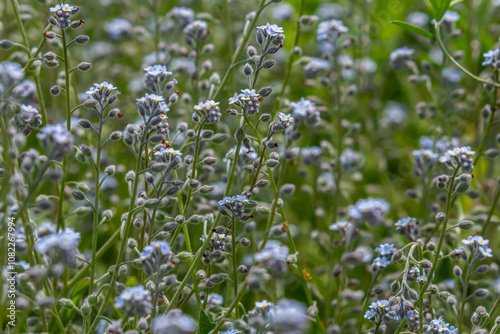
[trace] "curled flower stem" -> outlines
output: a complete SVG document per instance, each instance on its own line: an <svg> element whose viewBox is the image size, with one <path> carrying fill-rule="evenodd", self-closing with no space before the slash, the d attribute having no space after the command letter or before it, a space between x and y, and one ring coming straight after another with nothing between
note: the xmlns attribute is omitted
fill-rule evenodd
<svg viewBox="0 0 500 334"><path fill-rule="evenodd" d="M497 97L498 88L496 85L492 94L491 113L490 118L486 127L484 135L477 153L476 157L474 161L474 165L477 165L478 161L482 157L489 139L490 135L494 122L496 112L498 108L498 105L496 101ZM494 77L496 82L498 82L499 71L495 68Z"/></svg>
<svg viewBox="0 0 500 334"><path fill-rule="evenodd" d="M442 40L442 38L440 32L440 22L436 22L435 27L435 31L436 31L435 35L439 45L443 51L453 64L464 73L477 81L491 86L500 87L500 84L499 84L495 82L490 82L483 79L473 74L469 71L456 60L447 49Z"/></svg>

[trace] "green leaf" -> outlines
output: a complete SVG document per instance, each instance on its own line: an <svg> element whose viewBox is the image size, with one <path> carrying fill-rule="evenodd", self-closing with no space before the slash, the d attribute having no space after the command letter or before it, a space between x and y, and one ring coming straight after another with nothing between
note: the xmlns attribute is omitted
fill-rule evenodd
<svg viewBox="0 0 500 334"><path fill-rule="evenodd" d="M451 8L452 7L464 1L465 0L452 0L449 7Z"/></svg>
<svg viewBox="0 0 500 334"><path fill-rule="evenodd" d="M89 280L90 279L87 278L83 279L78 282L73 290L72 294L72 298L76 305L78 302L83 296L87 291L87 289L89 284Z"/></svg>
<svg viewBox="0 0 500 334"><path fill-rule="evenodd" d="M435 16L436 21L440 21L450 6L451 2L451 0L441 0L439 7L436 12L436 18Z"/></svg>
<svg viewBox="0 0 500 334"><path fill-rule="evenodd" d="M438 5L437 0L430 0L430 2L432 5L435 11L436 10L438 9Z"/></svg>
<svg viewBox="0 0 500 334"><path fill-rule="evenodd" d="M404 28L405 29L409 31L417 34L423 37L427 38L431 40L434 40L434 36L429 32L421 28L414 25L412 25L403 21L395 20L394 20L389 23L391 23Z"/></svg>
<svg viewBox="0 0 500 334"><path fill-rule="evenodd" d="M207 334L211 331L216 327L216 324L212 322L211 321L207 314L206 314L204 310L200 310L199 330L199 334Z"/></svg>

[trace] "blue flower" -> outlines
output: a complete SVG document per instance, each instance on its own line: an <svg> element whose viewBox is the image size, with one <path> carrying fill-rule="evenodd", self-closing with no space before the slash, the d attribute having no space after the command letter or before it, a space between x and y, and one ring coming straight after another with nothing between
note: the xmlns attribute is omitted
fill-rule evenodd
<svg viewBox="0 0 500 334"><path fill-rule="evenodd" d="M143 286L140 285L135 287L125 288L118 297L115 298L114 302L115 306L118 310L122 310L129 316L144 316L152 309L150 291L145 289Z"/></svg>
<svg viewBox="0 0 500 334"><path fill-rule="evenodd" d="M381 244L379 247L375 248L375 252L376 251L382 256L389 256L393 254L393 253L396 249L394 246L394 244L384 243L385 244Z"/></svg>
<svg viewBox="0 0 500 334"><path fill-rule="evenodd" d="M378 257L374 259L373 264L377 269L382 268L386 268L391 262L387 259L388 258L384 256L382 257Z"/></svg>
<svg viewBox="0 0 500 334"><path fill-rule="evenodd" d="M404 66L406 66L408 61L410 61L415 52L414 50L405 46L404 47L398 48L391 52L390 57L390 62L391 66L395 69L398 69Z"/></svg>
<svg viewBox="0 0 500 334"><path fill-rule="evenodd" d="M482 64L483 66L492 65L497 61L500 55L500 49L496 49L494 50L490 50L487 52L483 54L483 56L485 59Z"/></svg>

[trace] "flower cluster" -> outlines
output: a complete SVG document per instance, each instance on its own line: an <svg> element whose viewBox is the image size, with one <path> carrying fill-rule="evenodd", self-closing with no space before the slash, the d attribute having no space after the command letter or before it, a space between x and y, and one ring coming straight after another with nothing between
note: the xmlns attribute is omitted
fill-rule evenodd
<svg viewBox="0 0 500 334"><path fill-rule="evenodd" d="M21 107L20 113L15 115L13 121L19 129L26 137L30 133L33 128L39 128L42 124L42 117L38 110L32 106L23 104Z"/></svg>
<svg viewBox="0 0 500 334"><path fill-rule="evenodd" d="M386 267L391 263L390 260L393 253L397 250L394 246L393 244L385 243L379 246L374 250L379 253L379 257L375 258L373 262L373 267L374 271L382 269Z"/></svg>
<svg viewBox="0 0 500 334"><path fill-rule="evenodd" d="M355 205L351 205L348 210L348 214L353 220L355 222L359 224L365 222L372 226L379 225L383 223L386 215L390 208L390 204L386 200L377 198L360 199Z"/></svg>
<svg viewBox="0 0 500 334"><path fill-rule="evenodd" d="M468 248L471 252L473 259L478 259L488 257L492 257L492 249L488 248L489 240L484 239L480 236L469 236L468 239L461 240L465 247L461 247L457 250L462 251Z"/></svg>
<svg viewBox="0 0 500 334"><path fill-rule="evenodd" d="M172 269L175 265L177 261L174 257L174 254L172 253L170 245L165 241L154 241L149 245L145 246L144 249L141 253L139 259L143 266L145 272L149 275L151 275L156 272L160 275L165 274Z"/></svg>
<svg viewBox="0 0 500 334"><path fill-rule="evenodd" d="M423 176L430 172L433 168L438 158L438 154L433 152L431 149L421 149L419 150L415 150L412 152L414 159L415 164L414 167L414 171L417 176Z"/></svg>
<svg viewBox="0 0 500 334"><path fill-rule="evenodd" d="M220 102L216 102L212 100L206 100L208 101L198 103L200 104L194 106L194 111L192 119L196 123L200 123L200 114L204 119L202 120L208 124L212 124L220 121L221 115L219 106Z"/></svg>
<svg viewBox="0 0 500 334"><path fill-rule="evenodd" d="M254 255L254 259L260 264L270 269L274 274L277 274L285 272L287 268L287 260L289 253L287 247L282 245L280 242L274 240L270 240L262 250Z"/></svg>
<svg viewBox="0 0 500 334"><path fill-rule="evenodd" d="M24 78L24 72L20 64L16 63L8 62L0 62L0 94L6 92L16 83Z"/></svg>
<svg viewBox="0 0 500 334"><path fill-rule="evenodd" d="M167 119L167 112L170 110L163 97L155 94L150 94L146 93L144 97L139 98L136 103L138 107L139 114L145 118L146 122L156 125Z"/></svg>
<svg viewBox="0 0 500 334"><path fill-rule="evenodd" d="M277 45L282 44L284 39L284 29L275 24L266 23L266 25L257 27L257 40L260 45L263 45L265 40L265 44L268 45L271 43Z"/></svg>
<svg viewBox="0 0 500 334"><path fill-rule="evenodd" d="M391 52L390 57L390 63L393 68L397 70L403 67L407 67L408 66L408 62L411 61L412 57L413 56L415 52L413 49L406 47L401 47Z"/></svg>
<svg viewBox="0 0 500 334"><path fill-rule="evenodd" d="M151 300L150 291L146 289L141 285L133 287L127 288L123 290L119 296L115 298L114 302L114 306L119 310L123 311L126 316L144 316L148 314L152 307Z"/></svg>
<svg viewBox="0 0 500 334"><path fill-rule="evenodd" d="M189 315L183 314L181 310L177 309L173 309L166 314L155 318L153 321L153 325L152 327L155 333L167 333L186 334L190 334L194 333L197 327L196 323Z"/></svg>
<svg viewBox="0 0 500 334"><path fill-rule="evenodd" d="M231 106L233 104L243 109L243 111L249 115L252 115L258 113L260 105L262 101L262 97L253 89L245 89L239 94L235 93L233 97L228 99Z"/></svg>
<svg viewBox="0 0 500 334"><path fill-rule="evenodd" d="M450 326L450 324L445 322L442 318L437 318L439 319L434 319L430 321L430 322L426 327L426 332L430 333L434 333L453 334L458 333L458 329L453 326Z"/></svg>
<svg viewBox="0 0 500 334"><path fill-rule="evenodd" d="M482 63L483 66L489 66L493 68L498 68L497 62L500 55L500 49L496 48L498 49L490 50L482 55L485 59Z"/></svg>
<svg viewBox="0 0 500 334"><path fill-rule="evenodd" d="M396 226L396 231L401 235L406 235L407 237L410 241L414 241L418 235L419 231L419 223L416 218L408 217L407 217L399 219L394 225Z"/></svg>
<svg viewBox="0 0 500 334"><path fill-rule="evenodd" d="M319 46L322 52L329 54L333 54L337 47L337 42L339 37L350 30L345 26L341 20L332 19L330 20L324 21L319 24L316 32L317 38L318 43L319 41Z"/></svg>
<svg viewBox="0 0 500 334"><path fill-rule="evenodd" d="M200 45L200 43L207 39L209 35L208 25L205 21L195 20L185 26L183 30L184 34L184 39L187 45L192 47L196 47Z"/></svg>
<svg viewBox="0 0 500 334"><path fill-rule="evenodd" d="M86 92L87 95L91 97L97 101L102 105L108 102L111 103L116 99L116 95L119 95L120 93L115 86L105 81L100 83L94 83L94 86L89 88ZM112 99L111 101L107 100L111 97Z"/></svg>
<svg viewBox="0 0 500 334"><path fill-rule="evenodd" d="M448 150L444 155L439 158L439 161L455 169L461 168L464 173L470 173L474 168L474 160L472 157L476 152L471 150L471 148L467 146L468 147L456 147L452 150Z"/></svg>
<svg viewBox="0 0 500 334"><path fill-rule="evenodd" d="M72 228L67 228L56 233L53 229L47 232L48 234L43 236L38 239L35 245L35 249L40 253L46 255L50 260L52 264L56 264L60 263L66 266L70 266L75 264L77 259L76 258L79 253L78 248L80 241L80 233L76 232Z"/></svg>
<svg viewBox="0 0 500 334"><path fill-rule="evenodd" d="M70 20L71 15L78 11L78 7L69 5L67 4L59 4L54 7L51 7L50 10L51 13L54 13L56 21L58 25L61 29L64 29L69 27L71 23L71 18Z"/></svg>
<svg viewBox="0 0 500 334"><path fill-rule="evenodd" d="M383 319L388 317L389 309L389 301L387 300L379 300L375 302L370 303L369 310L364 314L364 318L368 319L370 321L375 323L386 319Z"/></svg>
<svg viewBox="0 0 500 334"><path fill-rule="evenodd" d="M244 195L237 195L232 197L225 197L218 202L218 209L223 215L230 216L240 219L245 220L249 218L249 206L250 202L248 198Z"/></svg>
<svg viewBox="0 0 500 334"><path fill-rule="evenodd" d="M172 75L172 72L167 70L167 67L164 65L152 65L144 68L145 74L145 86L153 92L157 94L161 95L165 90L173 88L177 82L175 79L167 82L168 76Z"/></svg>
<svg viewBox="0 0 500 334"><path fill-rule="evenodd" d="M50 158L55 160L59 160L71 151L73 144L74 140L72 134L61 124L57 124L55 125L47 125L41 129L37 136L41 144L47 152L47 154Z"/></svg>
<svg viewBox="0 0 500 334"><path fill-rule="evenodd" d="M311 126L315 126L320 120L320 114L318 110L314 103L302 97L300 101L296 102L293 102L290 104L293 109L294 123L297 127L300 123L305 122L306 125Z"/></svg>
<svg viewBox="0 0 500 334"><path fill-rule="evenodd" d="M360 153L356 152L350 148L346 148L342 153L340 156L340 163L343 169L348 172L353 172L357 171L360 167L362 163L363 159L362 155Z"/></svg>
<svg viewBox="0 0 500 334"><path fill-rule="evenodd" d="M154 156L155 156L157 162L163 163L167 164L167 168L170 169L176 169L180 167L181 159L183 154L179 151L169 147L160 147L159 150L154 152Z"/></svg>

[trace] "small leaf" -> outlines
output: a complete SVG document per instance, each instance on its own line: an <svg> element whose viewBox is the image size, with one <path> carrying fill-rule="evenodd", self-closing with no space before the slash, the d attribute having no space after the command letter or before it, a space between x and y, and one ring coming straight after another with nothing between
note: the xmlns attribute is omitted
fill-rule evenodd
<svg viewBox="0 0 500 334"><path fill-rule="evenodd" d="M200 310L199 330L199 334L207 334L215 328L216 324L210 321L210 319L206 313L202 310Z"/></svg>
<svg viewBox="0 0 500 334"><path fill-rule="evenodd" d="M449 8L453 7L458 4L464 1L465 0L452 0L449 7L451 7Z"/></svg>
<svg viewBox="0 0 500 334"><path fill-rule="evenodd" d="M430 2L432 5L435 11L436 10L438 9L438 5L437 0L430 0Z"/></svg>
<svg viewBox="0 0 500 334"><path fill-rule="evenodd" d="M409 31L417 34L431 40L434 40L434 36L429 32L417 26L413 25L412 25L403 21L395 20L394 20L389 23L391 23L404 28Z"/></svg>
<svg viewBox="0 0 500 334"><path fill-rule="evenodd" d="M436 21L440 21L450 6L451 0L441 0L439 7L436 12L436 18L435 16Z"/></svg>

